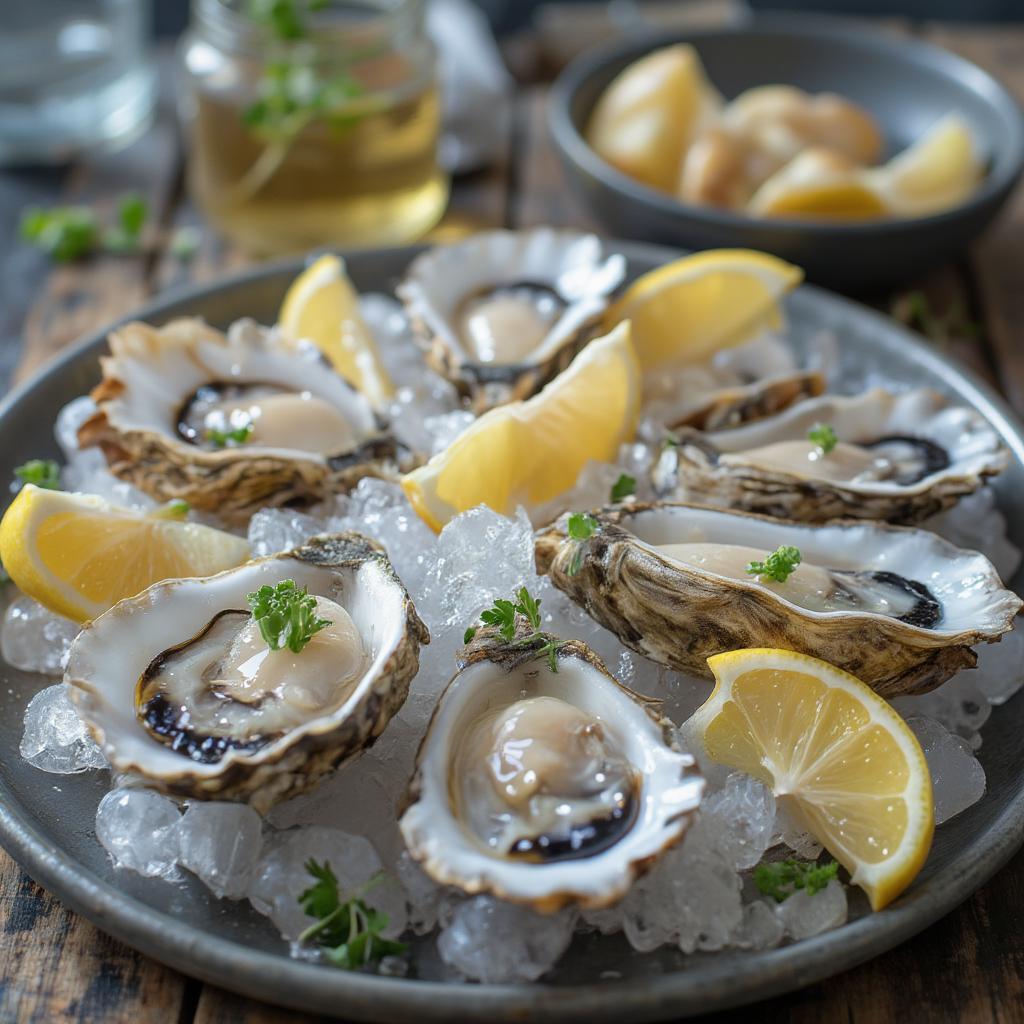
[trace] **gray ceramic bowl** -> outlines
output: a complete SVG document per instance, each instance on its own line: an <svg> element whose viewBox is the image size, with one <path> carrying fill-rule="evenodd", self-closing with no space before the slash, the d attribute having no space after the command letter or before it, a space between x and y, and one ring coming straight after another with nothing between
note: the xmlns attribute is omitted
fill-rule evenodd
<svg viewBox="0 0 1024 1024"><path fill-rule="evenodd" d="M601 222L615 235L693 248L746 247L772 252L803 267L811 280L848 291L895 285L953 257L989 223L1006 200L1024 168L1024 120L1015 101L997 81L976 66L936 47L827 19L783 18L760 19L749 26L629 39L579 58L556 81L549 105L549 125L570 182ZM854 224L836 224L786 219L759 219L714 208L686 205L628 178L601 159L585 142L582 131L601 92L624 67L652 50L680 41L695 45L711 80L728 99L755 85L787 83L815 92L832 90L869 109L882 125L889 155L907 146L943 115L955 109L967 118L988 163L988 173L976 192L958 208L928 217Z"/></svg>

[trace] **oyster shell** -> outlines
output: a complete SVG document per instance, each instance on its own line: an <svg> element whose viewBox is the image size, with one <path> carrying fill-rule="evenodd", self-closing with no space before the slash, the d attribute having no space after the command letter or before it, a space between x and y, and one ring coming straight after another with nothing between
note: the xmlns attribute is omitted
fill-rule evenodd
<svg viewBox="0 0 1024 1024"><path fill-rule="evenodd" d="M477 413L514 400L528 398L569 364L578 351L597 333L609 296L625 276L625 259L620 253L602 259L601 244L597 236L540 228L521 232L489 231L453 245L433 248L415 259L397 289L430 365L470 398Z"/></svg>
<svg viewBox="0 0 1024 1024"><path fill-rule="evenodd" d="M116 605L85 626L72 646L65 675L75 706L115 771L140 775L164 792L192 798L245 800L261 811L280 800L309 788L319 777L372 743L403 703L418 666L419 648L430 638L381 547L359 534L324 535L291 552L254 561L211 577L164 581ZM270 652L249 614L246 594L288 579L317 597L318 613L331 621L296 655L286 648Z"/></svg>
<svg viewBox="0 0 1024 1024"><path fill-rule="evenodd" d="M110 334L110 355L101 359L103 379L92 393L99 409L78 431L81 446L100 446L113 473L161 501L180 498L229 522L242 522L261 507L311 502L352 487L364 476L390 476L413 465L413 457L385 433L368 401L326 365L314 347L304 342L294 346L250 321L238 321L226 335L197 319L178 319L158 328L137 322L127 324ZM208 439L221 431L220 447ZM242 431L234 440L224 438L232 431Z"/></svg>
<svg viewBox="0 0 1024 1024"><path fill-rule="evenodd" d="M586 541L567 539L564 519L537 536L537 568L625 644L665 666L708 678L707 657L737 648L772 647L812 654L852 673L886 697L927 691L977 661L972 645L996 641L1011 628L1022 601L1003 586L994 568L982 555L957 548L927 531L865 522L847 521L818 526L692 505L663 503L602 510L594 513L595 529ZM787 544L798 548L803 561L793 575L782 584L746 573L746 564Z"/></svg>
<svg viewBox="0 0 1024 1024"><path fill-rule="evenodd" d="M625 895L634 880L683 835L704 788L692 757L676 748L672 723L661 717L657 704L619 685L592 651L578 641L563 642L557 653L557 674L534 645L504 642L491 630L481 630L459 656L458 671L442 695L421 748L400 827L409 851L433 879L471 893L487 892L549 913L569 904L595 908L609 905Z"/></svg>
<svg viewBox="0 0 1024 1024"><path fill-rule="evenodd" d="M653 484L659 497L695 500L808 522L848 517L915 524L947 508L1005 468L1009 457L998 433L976 409L949 405L940 394L924 388L897 394L878 388L853 396L827 396L799 402L775 416L732 429L710 432L678 431L675 445L666 446L653 468ZM808 433L818 424L831 425L839 441L827 455L809 439Z"/></svg>

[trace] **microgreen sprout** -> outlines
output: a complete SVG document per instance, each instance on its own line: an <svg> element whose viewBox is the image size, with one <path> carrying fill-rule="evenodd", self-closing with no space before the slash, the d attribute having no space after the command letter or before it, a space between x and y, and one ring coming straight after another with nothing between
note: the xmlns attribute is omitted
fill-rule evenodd
<svg viewBox="0 0 1024 1024"><path fill-rule="evenodd" d="M14 474L18 482L14 489L19 489L26 484L32 484L43 489L60 490L60 466L52 459L32 459L14 469Z"/></svg>
<svg viewBox="0 0 1024 1024"><path fill-rule="evenodd" d="M273 586L263 585L258 590L247 595L252 614L268 647L275 651L286 647L294 653L299 653L316 633L330 625L330 621L318 617L316 598L308 593L306 588L298 588L293 580L285 579Z"/></svg>
<svg viewBox="0 0 1024 1024"><path fill-rule="evenodd" d="M808 433L808 438L819 450L822 454L827 455L833 450L838 442L838 438L834 430L830 425L822 423L817 423Z"/></svg>
<svg viewBox="0 0 1024 1024"><path fill-rule="evenodd" d="M583 556L583 542L591 537L598 526L598 521L588 513L571 513L568 518L566 528L569 539L575 542L567 572L571 576L575 576L581 568Z"/></svg>
<svg viewBox="0 0 1024 1024"><path fill-rule="evenodd" d="M793 546L784 545L767 555L763 561L751 561L746 568L747 573L779 582L785 582L801 563L802 557L799 549Z"/></svg>
<svg viewBox="0 0 1024 1024"><path fill-rule="evenodd" d="M218 448L241 446L247 442L254 429L253 423L246 423L240 426L226 430L222 430L214 428L209 428L206 433L206 439L213 445Z"/></svg>
<svg viewBox="0 0 1024 1024"><path fill-rule="evenodd" d="M636 490L636 479L628 474L622 473L612 486L610 494L610 500L614 503L620 502L627 497L635 494Z"/></svg>
<svg viewBox="0 0 1024 1024"><path fill-rule="evenodd" d="M797 890L804 889L812 896L823 890L827 886L829 881L837 877L839 864L834 860L821 864L789 858L785 860L759 864L754 870L753 879L759 891L780 903L784 901Z"/></svg>

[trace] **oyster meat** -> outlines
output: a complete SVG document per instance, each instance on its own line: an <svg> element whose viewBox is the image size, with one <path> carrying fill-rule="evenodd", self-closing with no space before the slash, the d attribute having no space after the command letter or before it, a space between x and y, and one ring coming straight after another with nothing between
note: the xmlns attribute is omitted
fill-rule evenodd
<svg viewBox="0 0 1024 1024"><path fill-rule="evenodd" d="M534 645L504 642L492 631L482 629L460 656L458 671L443 695L421 748L401 829L410 853L435 880L473 893L486 892L548 912L569 904L591 907L607 906L623 896L634 879L682 836L704 788L691 757L676 748L672 723L661 717L656 704L622 687L582 642L563 642L558 651L556 673Z"/></svg>
<svg viewBox="0 0 1024 1024"><path fill-rule="evenodd" d="M161 501L180 498L229 522L243 522L260 507L307 503L350 489L364 476L390 476L413 466L415 459L386 433L368 401L324 363L318 351L307 342L294 345L249 321L238 321L226 335L197 319L180 319L159 328L131 322L110 334L110 355L101 359L103 379L93 393L98 412L78 430L82 447L100 446L113 473Z"/></svg>
<svg viewBox="0 0 1024 1024"><path fill-rule="evenodd" d="M683 430L676 433L675 444L667 445L653 468L653 483L658 496L701 501L809 522L848 517L915 524L949 507L1007 467L1008 454L996 430L975 409L948 405L941 395L924 388L897 394L879 388L854 396L825 396L796 403L777 415L728 430L711 431ZM827 451L808 436L820 424L828 424L838 441Z"/></svg>
<svg viewBox="0 0 1024 1024"><path fill-rule="evenodd" d="M748 647L783 648L819 657L857 676L885 697L927 691L977 661L972 645L996 641L1011 628L1022 601L1004 586L994 568L981 554L956 548L928 531L863 522L812 525L699 506L666 503L609 509L594 513L595 529L586 541L568 539L564 519L537 537L537 568L628 646L666 666L695 675L710 676L705 659L717 653ZM748 566L784 546L796 548L802 561L784 581L748 571Z"/></svg>
<svg viewBox="0 0 1024 1024"><path fill-rule="evenodd" d="M611 294L625 276L625 259L618 254L604 258L597 236L540 228L522 232L496 231L483 233L454 245L434 248L415 259L397 290L432 368L453 382L477 412L532 395L569 364L578 351L599 332L601 318Z"/></svg>
<svg viewBox="0 0 1024 1024"><path fill-rule="evenodd" d="M358 752L379 734L404 701L417 667L419 647L430 638L381 548L357 533L321 536L292 552L255 561L211 577L165 581L121 602L85 626L72 646L65 677L74 703L114 770L136 774L168 793L196 798L246 800L259 810L312 785L320 776ZM249 609L246 595L287 580L316 598L316 615L326 623L300 651L270 649Z"/></svg>

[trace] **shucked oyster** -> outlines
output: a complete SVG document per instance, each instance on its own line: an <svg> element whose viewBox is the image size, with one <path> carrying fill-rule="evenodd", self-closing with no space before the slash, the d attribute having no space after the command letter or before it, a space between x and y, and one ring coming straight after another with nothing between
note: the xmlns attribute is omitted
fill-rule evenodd
<svg viewBox="0 0 1024 1024"><path fill-rule="evenodd" d="M483 233L454 245L434 248L415 259L397 290L431 365L471 399L476 411L532 395L570 363L577 352L595 335L609 296L625 276L625 258L617 254L602 260L600 243L596 236L540 228L522 232L496 231Z"/></svg>
<svg viewBox="0 0 1024 1024"><path fill-rule="evenodd" d="M659 496L703 501L810 522L847 517L914 523L940 512L1004 469L1009 458L998 434L978 411L965 407L949 406L940 395L925 388L897 394L878 388L855 396L825 396L796 403L777 415L731 429L710 432L678 431L675 444L666 446L652 471L655 489ZM831 428L838 443L826 452L809 434L823 423Z"/></svg>
<svg viewBox="0 0 1024 1024"><path fill-rule="evenodd" d="M120 328L110 335L111 355L101 359L103 380L93 393L99 411L79 429L80 444L101 447L113 473L162 501L180 497L229 521L243 521L258 508L313 501L354 486L363 476L386 476L411 465L410 458L383 430L367 400L324 364L317 350L305 343L294 346L248 321L239 321L226 336L198 319L178 319L158 329L136 321Z"/></svg>
<svg viewBox="0 0 1024 1024"><path fill-rule="evenodd" d="M357 533L319 537L293 552L255 561L212 577L165 581L117 605L86 625L72 647L65 676L75 704L114 770L136 773L167 792L199 799L245 799L260 810L315 783L316 779L372 742L403 703L418 666L418 648L430 638L381 548ZM270 649L248 608L247 594L289 580L316 598L316 616L327 622L300 651Z"/></svg>
<svg viewBox="0 0 1024 1024"><path fill-rule="evenodd" d="M717 653L747 647L783 648L819 657L857 676L885 697L927 691L976 661L972 645L996 641L1011 628L1022 601L1004 588L993 566L980 554L956 548L927 531L868 523L844 522L818 526L684 504L654 504L594 512L594 530L586 541L568 539L563 521L539 534L537 541L538 568L628 646L662 664L691 674L709 676L706 659ZM797 548L802 562L783 582L747 572L747 566L784 546Z"/></svg>
<svg viewBox="0 0 1024 1024"><path fill-rule="evenodd" d="M460 656L459 669L443 695L421 747L401 830L411 854L436 881L553 911L570 903L596 908L616 902L663 851L680 839L704 789L691 757L675 748L672 723L660 717L655 704L621 686L586 646L573 640L560 645L555 673L534 646L510 645L483 629Z"/></svg>

